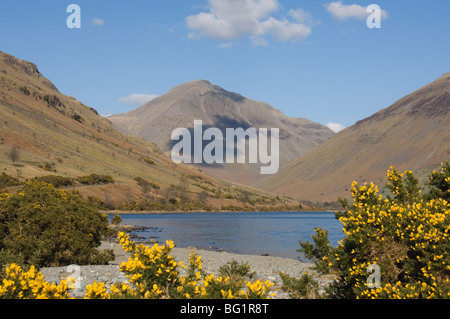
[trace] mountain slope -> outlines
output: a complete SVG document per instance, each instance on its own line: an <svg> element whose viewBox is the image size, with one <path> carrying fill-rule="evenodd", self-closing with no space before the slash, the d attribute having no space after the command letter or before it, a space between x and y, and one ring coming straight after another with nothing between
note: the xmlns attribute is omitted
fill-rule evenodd
<svg viewBox="0 0 450 319"><path fill-rule="evenodd" d="M326 140L334 134L330 129L323 125L301 118L290 118L266 103L254 101L236 93L230 92L205 80L199 80L185 83L173 88L167 93L153 100L141 107L125 114L120 114L109 117L115 127L123 132L140 136L155 143L165 154L170 155L171 145L171 132L176 128L182 127L192 129L194 124L194 120L202 120L204 127L217 127L223 132L228 128L276 128L280 128L280 167L285 166L290 161L307 152L312 148ZM249 185L260 179L261 175L259 169L260 165L238 164L217 164L213 166L202 165L201 169L216 177Z"/></svg>
<svg viewBox="0 0 450 319"><path fill-rule="evenodd" d="M238 200L243 192L254 193L260 200L272 203L272 195L246 187L233 185L210 177L187 165L176 165L158 149L156 145L138 137L125 135L114 128L108 119L98 115L96 111L73 98L63 94L47 79L42 75L33 63L17 59L11 55L0 52L0 171L23 181L31 178L50 174L71 177L79 177L94 173L111 175L117 182L107 185L78 186L74 187L84 196L95 196L106 202L125 202L163 198L170 199L174 197L184 196L192 201L197 199L197 195L204 192L202 200L215 208L229 205L244 206L244 202ZM20 160L14 162L7 156L15 146L18 150ZM148 183L138 185L136 177L145 179ZM215 192L222 192L222 196L218 196ZM228 199L223 199L226 194Z"/></svg>
<svg viewBox="0 0 450 319"><path fill-rule="evenodd" d="M300 199L305 199L319 201L330 201L335 200L339 197L350 197L349 189L353 180L360 182L367 182L374 181L381 186L386 184L385 179L387 171L392 164L397 170L413 170L422 177L448 158L447 152L450 148L450 72L434 82L401 99L389 107L384 109L337 134L305 155L294 161L276 175L268 177L257 184L260 188Z"/></svg>

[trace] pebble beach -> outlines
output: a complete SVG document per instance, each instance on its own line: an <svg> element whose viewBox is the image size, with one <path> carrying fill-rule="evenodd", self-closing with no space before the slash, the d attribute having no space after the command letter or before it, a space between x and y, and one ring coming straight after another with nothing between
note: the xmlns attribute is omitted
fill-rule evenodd
<svg viewBox="0 0 450 319"><path fill-rule="evenodd" d="M171 254L177 261L181 261L185 264L187 263L189 254L193 251L202 257L203 269L208 273L212 273L217 275L220 267L230 261L235 260L238 262L248 262L252 271L256 273L256 279L264 280L268 280L274 283L272 289L276 294L275 299L288 299L289 295L281 289L282 282L278 272L282 272L292 276L299 277L306 272L314 276L318 280L321 287L327 286L332 280L331 278L318 277L311 268L313 264L304 262L290 258L283 258L270 256L244 255L225 252L212 251L194 248L182 248L174 247ZM127 278L120 270L120 264L129 258L130 254L123 251L119 244L115 242L103 242L99 249L113 249L116 258L107 265L95 265L70 267L58 267L42 268L41 271L45 279L50 282L58 283L69 276L77 278L76 284L77 288L71 291L72 296L78 298L83 297L85 292L85 286L94 282L105 282L107 287L116 282L128 282ZM179 273L183 274L182 268Z"/></svg>

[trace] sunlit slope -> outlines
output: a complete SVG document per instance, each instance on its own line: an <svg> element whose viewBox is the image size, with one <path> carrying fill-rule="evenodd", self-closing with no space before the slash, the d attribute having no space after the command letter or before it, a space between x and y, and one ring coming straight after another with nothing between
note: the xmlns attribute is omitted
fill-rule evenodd
<svg viewBox="0 0 450 319"><path fill-rule="evenodd" d="M330 201L335 200L339 197L350 197L349 191L352 181L365 182L373 181L380 185L384 185L386 180L386 173L391 165L400 170L414 170L418 175L423 177L442 162L449 158L447 151L450 147L450 73L447 73L436 81L399 100L391 106L380 111L337 134L305 155L292 162L284 169L277 174L261 181L257 185L266 190L300 199L319 201Z"/></svg>
<svg viewBox="0 0 450 319"><path fill-rule="evenodd" d="M36 65L16 58L0 51L0 171L23 181L30 178L49 174L76 177L94 173L110 175L115 179L116 183L107 185L80 186L76 187L83 196L97 196L104 201L121 202L167 196L166 189L173 189L181 185L186 196L194 199L201 192L205 191L209 196L208 203L214 206L231 205L243 205L234 199L239 197L243 190L260 195L264 198L274 198L272 195L246 187L223 182L200 172L198 169L184 165L176 165L153 144L139 137L124 134L115 129L107 119L97 114L96 110L58 91L56 87L40 73ZM143 178L154 185L144 190L137 184L136 177ZM18 148L19 160L14 163L8 155L13 147ZM232 199L222 199L218 196L213 198L212 190L221 191Z"/></svg>
<svg viewBox="0 0 450 319"><path fill-rule="evenodd" d="M199 80L185 83L175 87L165 94L130 112L109 117L115 127L123 132L139 136L155 143L165 154L169 155L171 148L171 132L178 127L193 129L194 120L202 120L204 127L217 127L224 133L227 128L265 128L269 129L277 127L280 131L280 167L284 167L292 160L306 153L315 146L325 141L334 134L328 127L304 118L293 118L287 116L267 103L254 101L237 93L230 92L205 80ZM262 178L260 171L260 165L248 164L234 164L226 163L212 166L205 165L201 168L211 175L223 179L249 185Z"/></svg>

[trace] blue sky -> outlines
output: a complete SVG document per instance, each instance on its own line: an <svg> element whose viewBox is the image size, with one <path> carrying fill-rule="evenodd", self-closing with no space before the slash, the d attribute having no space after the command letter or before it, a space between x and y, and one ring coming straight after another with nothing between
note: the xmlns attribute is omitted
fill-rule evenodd
<svg viewBox="0 0 450 319"><path fill-rule="evenodd" d="M391 104L405 95L433 81L450 70L450 0L419 1L303 0L176 0L157 1L81 0L10 1L2 0L0 7L0 50L37 64L41 72L55 84L61 92L74 97L105 115L125 112L135 108L142 97L162 95L171 88L186 81L204 79L255 100L267 102L289 116L306 118L325 124L332 122L349 126ZM368 29L363 9L374 2L381 8L381 28ZM71 13L66 12L67 6L73 3L81 7L81 28L68 29L66 21Z"/></svg>

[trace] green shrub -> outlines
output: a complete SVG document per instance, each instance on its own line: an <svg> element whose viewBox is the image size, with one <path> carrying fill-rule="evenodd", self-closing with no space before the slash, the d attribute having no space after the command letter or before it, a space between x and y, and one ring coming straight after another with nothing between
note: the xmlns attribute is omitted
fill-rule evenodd
<svg viewBox="0 0 450 319"><path fill-rule="evenodd" d="M55 163L45 162L43 164L39 164L38 167L44 170L52 172L56 172L55 165Z"/></svg>
<svg viewBox="0 0 450 319"><path fill-rule="evenodd" d="M302 249L296 250L299 252L303 252L305 255L305 257L313 261L315 265L315 269L324 274L328 274L330 270L329 266L328 261L332 253L332 248L329 243L328 234L329 232L324 230L321 228L315 227L315 233L317 234L311 236L313 240L313 243L307 242L299 242Z"/></svg>
<svg viewBox="0 0 450 319"><path fill-rule="evenodd" d="M428 198L440 198L444 199L450 203L450 165L449 161L444 162L446 163L442 163L441 171L434 171L430 174L430 178L428 184L430 188L430 192L425 196Z"/></svg>
<svg viewBox="0 0 450 319"><path fill-rule="evenodd" d="M13 259L8 261L20 260L24 263L37 266L37 267L60 266L72 264L105 264L114 257L111 251L100 252L96 249L100 244L102 237L108 229L108 221L106 216L102 216L98 211L92 208L77 194L55 189L53 185L38 181L29 181L17 194L11 195L4 193L0 195L0 249L3 259ZM8 260L2 260L3 264Z"/></svg>
<svg viewBox="0 0 450 319"><path fill-rule="evenodd" d="M114 214L113 218L111 220L111 224L115 225L119 225L122 221L122 219L120 215L118 214Z"/></svg>
<svg viewBox="0 0 450 319"><path fill-rule="evenodd" d="M52 185L57 188L62 187L73 186L74 184L74 179L72 178L62 176L58 175L45 175L47 176L36 177L31 180L41 181Z"/></svg>
<svg viewBox="0 0 450 319"><path fill-rule="evenodd" d="M251 268L247 261L245 264L244 262L238 263L236 260L232 260L219 268L218 273L223 277L229 277L233 280L246 278L253 279L256 273L250 271Z"/></svg>
<svg viewBox="0 0 450 319"><path fill-rule="evenodd" d="M153 160L148 157L141 157L141 159L145 162L150 165L154 165L155 164Z"/></svg>
<svg viewBox="0 0 450 319"><path fill-rule="evenodd" d="M70 117L73 119L81 123L83 120L83 119L79 114L75 113Z"/></svg>
<svg viewBox="0 0 450 319"><path fill-rule="evenodd" d="M2 173L0 176L0 189L6 187L14 186L18 186L22 184L19 180L10 176L3 172Z"/></svg>
<svg viewBox="0 0 450 319"><path fill-rule="evenodd" d="M103 210L107 209L106 210L110 209L112 210L114 209L114 205L111 203L106 203L100 198L96 196L88 196L87 201L90 206L96 209Z"/></svg>
<svg viewBox="0 0 450 319"><path fill-rule="evenodd" d="M77 180L80 183L84 185L88 185L105 184L112 184L115 182L112 176L106 175L90 174L90 175L78 177Z"/></svg>
<svg viewBox="0 0 450 319"><path fill-rule="evenodd" d="M129 284L122 283L112 284L109 293L104 282L99 283L95 282L91 285L87 285L85 299L123 299L127 298L138 299L142 298L151 299L258 299L265 299L275 295L269 291L273 285L269 280L264 282L257 280L253 282L242 280L234 280L229 277L217 277L213 274L209 274L203 269L201 257L193 252L189 255L187 265L176 261L170 254L175 245L172 241L166 241L165 246L156 244L151 247L136 243L130 239L129 235L119 231L118 236L120 244L125 252L131 253L132 257L128 261L121 264L120 269L129 279ZM180 268L184 268L185 275L180 275Z"/></svg>
<svg viewBox="0 0 450 319"><path fill-rule="evenodd" d="M315 244L302 243L302 250L312 258L318 270L325 272L332 271L338 279L330 286L329 296L333 298L378 298L383 299L398 298L421 299L450 297L450 239L449 235L450 223L450 204L445 198L450 187L449 165L447 161L439 172L433 172L430 176L430 184L435 190L423 196L417 182L411 171L399 172L392 168L387 172L388 186L393 195L386 198L379 194L378 189L373 183L360 185L355 181L352 185L353 204L343 201L344 211L335 215L343 223L345 236L337 247L330 247L325 239L327 234L322 230L316 230L317 234Z"/></svg>
<svg viewBox="0 0 450 319"><path fill-rule="evenodd" d="M28 96L31 94L31 93L28 88L29 87L24 86L23 87L19 87L19 91Z"/></svg>
<svg viewBox="0 0 450 319"><path fill-rule="evenodd" d="M314 278L306 272L298 279L290 276L280 272L280 276L282 280L282 290L288 292L291 298L296 299L311 299L319 297L318 288L319 287L318 283Z"/></svg>
<svg viewBox="0 0 450 319"><path fill-rule="evenodd" d="M136 177L135 180L139 186L141 186L144 190L148 190L150 187L156 189L160 189L160 186L143 178L139 177Z"/></svg>

